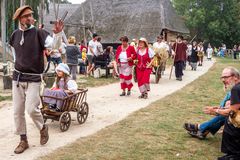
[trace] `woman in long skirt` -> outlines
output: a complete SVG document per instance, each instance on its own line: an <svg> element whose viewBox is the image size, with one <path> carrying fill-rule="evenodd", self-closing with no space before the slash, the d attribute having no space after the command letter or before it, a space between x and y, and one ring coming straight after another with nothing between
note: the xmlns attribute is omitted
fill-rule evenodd
<svg viewBox="0 0 240 160"><path fill-rule="evenodd" d="M121 96L130 95L131 93L131 88L133 87L132 80L132 71L133 61L136 57L136 52L134 48L128 44L128 38L127 36L123 36L121 39L122 45L117 48L116 55L116 61L118 64L119 68L120 80L122 92L123 93L119 95ZM126 90L127 88L127 92L126 94Z"/></svg>
<svg viewBox="0 0 240 160"><path fill-rule="evenodd" d="M154 54L155 54L153 50L148 47L148 43L146 39L144 38L140 38L137 52L137 58L138 62L137 67L137 74L138 86L141 93L142 94L138 97L141 98L147 99L148 97L148 93L150 90L150 75L152 71L152 66Z"/></svg>

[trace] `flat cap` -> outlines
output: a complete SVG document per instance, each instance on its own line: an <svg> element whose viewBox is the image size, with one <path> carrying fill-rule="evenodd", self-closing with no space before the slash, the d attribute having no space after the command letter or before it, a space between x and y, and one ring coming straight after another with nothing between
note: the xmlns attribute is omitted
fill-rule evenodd
<svg viewBox="0 0 240 160"><path fill-rule="evenodd" d="M24 5L26 6L23 6L17 9L14 14L13 16L13 20L16 20L25 15L32 14L33 12L32 8L28 5Z"/></svg>

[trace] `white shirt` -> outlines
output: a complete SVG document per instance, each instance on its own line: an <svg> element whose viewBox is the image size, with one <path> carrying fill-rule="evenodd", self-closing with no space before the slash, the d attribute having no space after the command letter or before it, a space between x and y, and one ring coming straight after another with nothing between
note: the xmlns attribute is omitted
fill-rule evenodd
<svg viewBox="0 0 240 160"><path fill-rule="evenodd" d="M96 56L102 55L103 53L103 47L101 43L97 41L96 42Z"/></svg>
<svg viewBox="0 0 240 160"><path fill-rule="evenodd" d="M77 91L78 87L78 86L75 80L70 79L69 81L68 79L67 85L67 89L74 93ZM56 82L54 82L53 87L56 87ZM60 79L63 80L63 78Z"/></svg>
<svg viewBox="0 0 240 160"><path fill-rule="evenodd" d="M93 55L97 56L96 53L97 45L97 41L94 42L93 40L89 41L88 48L87 56L88 55ZM93 54L90 49L91 47L93 51Z"/></svg>
<svg viewBox="0 0 240 160"><path fill-rule="evenodd" d="M169 46L164 42L162 42L158 43L160 42L155 42L153 45L154 50L156 48L160 48L158 49L163 48L167 50L165 51L169 51Z"/></svg>
<svg viewBox="0 0 240 160"><path fill-rule="evenodd" d="M120 63L121 62L128 62L127 57L127 55L126 50L125 52L121 52L119 56Z"/></svg>

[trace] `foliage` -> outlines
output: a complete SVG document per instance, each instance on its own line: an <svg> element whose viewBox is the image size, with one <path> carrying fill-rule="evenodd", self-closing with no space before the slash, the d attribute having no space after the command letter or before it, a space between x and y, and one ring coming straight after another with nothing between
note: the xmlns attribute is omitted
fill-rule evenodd
<svg viewBox="0 0 240 160"><path fill-rule="evenodd" d="M179 14L183 16L186 20L186 25L190 28L192 35L198 34L197 39L208 41L218 46L222 43L226 43L227 47L231 47L235 44L238 44L240 41L240 2L237 0L183 0L173 0L173 4Z"/></svg>
<svg viewBox="0 0 240 160"><path fill-rule="evenodd" d="M7 37L11 37L10 36L14 30L18 27L18 23L13 21L12 18L15 11L20 5L20 0L7 0L6 3L7 6L6 7L7 9L6 10L7 14L6 12L7 18L6 16L7 22L6 22L7 24ZM29 5L33 8L34 12L33 15L36 20L40 19L39 18L38 12L39 10L39 6L42 0L30 0L25 0L25 4L28 5ZM53 2L53 0L43 0L43 2L44 1L44 9L48 12L49 7L49 3L52 2ZM58 3L71 3L66 0L55 0L56 3L60 2ZM0 27L1 29L1 25Z"/></svg>

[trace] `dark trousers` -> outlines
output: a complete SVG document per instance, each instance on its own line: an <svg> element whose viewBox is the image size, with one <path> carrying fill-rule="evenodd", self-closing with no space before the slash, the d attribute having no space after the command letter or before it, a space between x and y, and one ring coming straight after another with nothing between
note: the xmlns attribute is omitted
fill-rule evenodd
<svg viewBox="0 0 240 160"><path fill-rule="evenodd" d="M175 70L175 74L176 78L181 78L183 75L184 61L176 61L178 62L174 62Z"/></svg>

